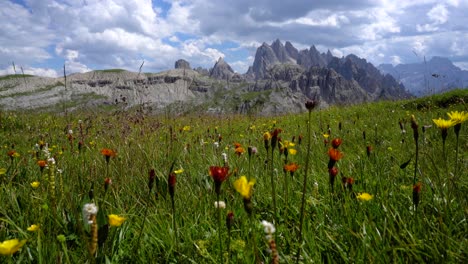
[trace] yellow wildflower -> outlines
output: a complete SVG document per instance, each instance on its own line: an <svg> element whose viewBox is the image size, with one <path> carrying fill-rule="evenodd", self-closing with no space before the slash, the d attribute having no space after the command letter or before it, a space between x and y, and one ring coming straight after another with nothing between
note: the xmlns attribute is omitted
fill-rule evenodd
<svg viewBox="0 0 468 264"><path fill-rule="evenodd" d="M297 153L297 150L295 149L288 149L289 153L289 154L294 155L298 154Z"/></svg>
<svg viewBox="0 0 468 264"><path fill-rule="evenodd" d="M270 132L265 132L263 135L264 140L270 140L272 136L271 136Z"/></svg>
<svg viewBox="0 0 468 264"><path fill-rule="evenodd" d="M326 140L327 139L331 136L327 133L324 133L323 136Z"/></svg>
<svg viewBox="0 0 468 264"><path fill-rule="evenodd" d="M114 214L110 214L109 216L108 214L109 225L111 226L118 227L122 225L126 219L127 218L121 217L119 216Z"/></svg>
<svg viewBox="0 0 468 264"><path fill-rule="evenodd" d="M464 122L467 120L468 120L468 113L463 112L465 111L460 112L456 111L451 111L453 112L448 113L448 115L450 118L454 123L454 125L463 123Z"/></svg>
<svg viewBox="0 0 468 264"><path fill-rule="evenodd" d="M235 181L234 182L234 186L237 192L239 192L244 199L251 199L253 186L255 184L255 180L252 180L248 181L246 177L247 176L241 176L240 178Z"/></svg>
<svg viewBox="0 0 468 264"><path fill-rule="evenodd" d="M13 254L17 252L26 242L28 240L23 240L19 241L18 239L9 239L11 240L7 240L0 243L0 255L8 256Z"/></svg>
<svg viewBox="0 0 468 264"><path fill-rule="evenodd" d="M179 169L174 171L175 174L180 174L184 172L184 169L182 168Z"/></svg>
<svg viewBox="0 0 468 264"><path fill-rule="evenodd" d="M369 201L373 199L373 195L372 195L368 193L361 193L357 195L357 199L360 201Z"/></svg>
<svg viewBox="0 0 468 264"><path fill-rule="evenodd" d="M187 125L188 126L184 126L183 129L183 131L190 131L191 129L191 127Z"/></svg>
<svg viewBox="0 0 468 264"><path fill-rule="evenodd" d="M447 120L440 118L438 119L433 119L433 121L436 125L437 127L441 129L445 129L445 130L455 125L454 121L450 119L451 120Z"/></svg>
<svg viewBox="0 0 468 264"><path fill-rule="evenodd" d="M6 174L7 169L3 168L0 168L0 175L2 175Z"/></svg>
<svg viewBox="0 0 468 264"><path fill-rule="evenodd" d="M35 181L33 182L30 183L30 184L33 189L34 187L34 189L39 187L40 183L41 182Z"/></svg>
<svg viewBox="0 0 468 264"><path fill-rule="evenodd" d="M26 229L31 232L35 232L35 231L39 230L39 226L35 224L32 225Z"/></svg>

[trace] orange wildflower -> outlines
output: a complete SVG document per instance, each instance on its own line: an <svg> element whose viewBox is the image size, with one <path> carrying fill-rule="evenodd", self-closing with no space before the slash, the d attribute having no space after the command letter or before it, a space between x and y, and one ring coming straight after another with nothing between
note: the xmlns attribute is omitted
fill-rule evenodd
<svg viewBox="0 0 468 264"><path fill-rule="evenodd" d="M328 152L328 154L330 158L330 160L336 161L335 162L339 160L343 157L343 152L342 154L339 150L332 148L330 148Z"/></svg>
<svg viewBox="0 0 468 264"><path fill-rule="evenodd" d="M294 163L287 164L283 166L283 168L286 172L290 172L292 176L296 170L300 167L299 166L298 164L293 162Z"/></svg>

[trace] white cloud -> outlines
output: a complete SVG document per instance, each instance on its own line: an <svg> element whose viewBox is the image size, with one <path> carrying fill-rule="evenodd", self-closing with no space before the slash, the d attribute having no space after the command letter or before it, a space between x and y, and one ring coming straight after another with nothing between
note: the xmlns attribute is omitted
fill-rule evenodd
<svg viewBox="0 0 468 264"><path fill-rule="evenodd" d="M434 23L439 25L447 22L449 14L449 13L445 5L441 4L439 4L435 6L427 13L428 18Z"/></svg>
<svg viewBox="0 0 468 264"><path fill-rule="evenodd" d="M56 70L44 68L23 68L24 75L25 74L47 77L58 77L58 74ZM12 65L4 69L0 69L0 75L19 74L23 73L22 72L20 67L15 67L14 69ZM15 69L15 68L16 68L16 72Z"/></svg>

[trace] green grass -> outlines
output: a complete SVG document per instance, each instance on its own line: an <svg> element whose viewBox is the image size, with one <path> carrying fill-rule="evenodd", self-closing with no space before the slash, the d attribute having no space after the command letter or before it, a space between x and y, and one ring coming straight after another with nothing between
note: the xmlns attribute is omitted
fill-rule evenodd
<svg viewBox="0 0 468 264"><path fill-rule="evenodd" d="M24 74L25 75L21 74L9 74L11 75L0 76L0 81L9 80L10 80L26 77L34 77L34 75Z"/></svg>
<svg viewBox="0 0 468 264"><path fill-rule="evenodd" d="M171 114L151 116L139 112L77 111L67 115L38 113L1 112L0 125L3 153L0 157L0 218L0 241L15 238L28 240L21 250L12 256L0 256L0 262L47 263L51 260L74 263L176 263L219 263L219 232L223 243L222 257L232 263L255 263L255 257L266 263L272 261L260 220L274 222L277 231L274 236L281 263L293 263L299 247L303 263L323 262L344 263L463 263L467 261L467 226L468 158L467 123L462 124L459 141L459 161L455 161L456 139L451 127L446 140L446 159L442 158L442 143L440 130L433 125L432 118L447 117L446 113L455 110L466 111L466 105L460 102L447 107L412 108L412 101L400 101L331 108L312 112L311 151L303 232L304 241L297 241L307 143L307 114L287 115L266 118L251 116L213 116L193 114L175 117ZM273 163L264 149L263 133L281 127L280 137L285 141L295 139L297 154L288 156L287 162L297 162L300 167L293 176L283 173L284 156L275 148ZM219 230L216 217L214 184L208 173L210 165L223 166L222 152L227 154L231 175L222 185L221 198L228 208L221 210L223 227ZM90 227L81 217L83 205L93 201L99 208L97 220L103 238L95 256L89 256L88 249ZM339 148L345 156L335 164L339 171L332 194L329 185L327 145L323 133L332 132L329 139L340 138L344 141ZM413 205L412 194L415 146L409 121L413 114L419 125L419 153L417 180L422 182L420 204L415 212ZM244 210L242 197L234 190L233 183L242 174L256 180L253 193L254 212L251 219ZM46 158L46 154L34 146L41 142L48 143L56 164L53 183L49 175L51 169L40 170L37 160ZM172 162L175 170L183 168L183 173L177 175L175 191L175 216L172 211L167 182ZM270 173L264 166L267 158L277 171L274 175L276 185L277 215L273 214ZM238 157L233 150L236 142L245 147L254 146L259 150L250 160L247 151ZM107 228L107 214L117 214L127 218L122 226ZM233 211L235 218L229 241L224 219L228 211ZM341 186L341 176L351 177L355 180L352 193ZM100 152L104 147L116 150L118 156L110 158L108 165ZM369 192L374 198L366 202L357 200L355 194ZM155 169L154 188L148 189L150 169ZM39 231L31 232L26 229L33 224L41 225ZM13 149L19 153L19 157L10 158L6 153ZM108 177L113 181L106 191L104 181ZM32 181L40 181L38 190L31 187ZM447 95L440 95L430 100L435 103ZM366 146L372 146L371 156L367 157ZM67 240L63 243L56 238L63 234ZM400 132L399 121L404 125L405 133ZM411 158L405 169L399 167ZM66 136L69 129L73 131L72 137ZM226 248L230 240L230 256ZM253 253L254 243L258 251Z"/></svg>
<svg viewBox="0 0 468 264"><path fill-rule="evenodd" d="M95 70L95 72L111 73L118 73L126 71L127 70L121 69L107 69L103 70Z"/></svg>

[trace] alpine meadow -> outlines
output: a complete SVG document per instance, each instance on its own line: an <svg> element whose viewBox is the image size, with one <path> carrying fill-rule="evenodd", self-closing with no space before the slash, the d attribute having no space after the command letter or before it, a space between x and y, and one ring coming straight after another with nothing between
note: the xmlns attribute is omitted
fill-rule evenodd
<svg viewBox="0 0 468 264"><path fill-rule="evenodd" d="M301 113L264 116L255 115L179 113L169 108L164 113L150 114L137 107L124 110L118 107L49 112L40 111L2 110L0 114L0 134L2 153L0 157L0 263L336 263L466 263L468 259L467 219L468 167L468 93L466 89L414 99L365 103L349 106L318 107L318 101L307 100Z"/></svg>

